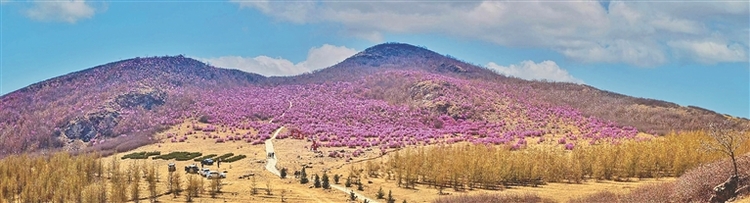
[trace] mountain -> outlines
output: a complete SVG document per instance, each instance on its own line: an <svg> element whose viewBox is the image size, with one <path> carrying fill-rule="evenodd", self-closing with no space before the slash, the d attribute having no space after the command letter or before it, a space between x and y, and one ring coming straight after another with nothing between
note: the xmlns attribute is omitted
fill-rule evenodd
<svg viewBox="0 0 750 203"><path fill-rule="evenodd" d="M289 77L268 77L236 70L217 68L183 56L138 58L115 62L68 74L31 85L0 97L0 155L50 149L122 151L155 142L150 136L171 126L186 123L196 132L211 133L227 133L237 129L257 129L257 134L242 137L248 142L257 143L267 138L271 131L282 125L308 135L314 135L326 147L342 146L391 148L440 142L481 142L521 147L530 139L540 142L547 141L544 135L560 135L572 139L585 139L593 144L618 139L634 139L638 133L662 134L672 130L702 130L710 123L734 118L697 107L684 107L664 101L631 97L597 89L590 86L567 83L528 81L496 74L490 70L439 54L421 47L398 43L387 43L371 47L331 67L310 73Z"/></svg>

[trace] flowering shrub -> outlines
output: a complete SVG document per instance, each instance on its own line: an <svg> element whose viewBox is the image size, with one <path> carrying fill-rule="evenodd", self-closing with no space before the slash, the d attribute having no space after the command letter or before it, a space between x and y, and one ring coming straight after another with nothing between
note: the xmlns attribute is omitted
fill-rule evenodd
<svg viewBox="0 0 750 203"><path fill-rule="evenodd" d="M688 113L662 109L676 107L668 103L613 94L578 85L563 83L531 82L495 75L488 70L445 57L430 51L406 45L390 45L371 49L331 68L300 76L268 78L235 70L218 69L182 56L141 58L120 61L44 81L0 97L0 155L64 145L57 137L67 135L65 126L73 121L85 121L107 111L116 111L116 122L109 122L112 126L99 124L95 128L93 145L100 145L101 141L121 135L149 134L188 120L197 120L188 126L188 136L197 132L218 133L254 129L259 136L241 138L247 142L256 144L281 126L298 129L305 137L318 139L323 147L378 148L382 150L407 146L462 142L489 144L517 144L520 149L525 145L520 139L532 137L565 137L567 142L578 140L596 144L634 138L640 130L632 126L662 134L673 126L678 129L696 129L703 123L723 118L706 110L693 107L680 110ZM135 101L117 102L121 95L140 95L144 92L154 92L158 100L147 104L129 104ZM188 138L173 134L167 136L170 142L185 142ZM125 148L118 142L97 147L101 149ZM364 68L372 65L376 60L379 68ZM284 139L290 136L283 133L277 138ZM137 143L151 143L156 142L143 140ZM383 56L371 58L372 54ZM684 122L685 118L696 119Z"/></svg>

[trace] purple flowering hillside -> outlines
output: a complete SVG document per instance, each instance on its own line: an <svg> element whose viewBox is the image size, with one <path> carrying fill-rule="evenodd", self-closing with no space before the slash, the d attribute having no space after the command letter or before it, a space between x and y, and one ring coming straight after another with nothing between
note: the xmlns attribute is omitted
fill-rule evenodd
<svg viewBox="0 0 750 203"><path fill-rule="evenodd" d="M669 131L704 129L708 123L724 120L728 117L697 107L684 107L668 102L626 96L604 91L585 85L521 80L496 74L489 70L412 45L391 43L373 46L332 67L299 76L267 78L261 75L213 67L183 56L138 58L115 62L62 76L38 83L0 97L0 156L14 153L61 148L72 150L86 148L123 151L154 142L151 136L171 126L189 122L194 131L231 134L222 136L212 135L218 141L242 139L251 144L259 144L281 125L291 130L279 135L281 139L290 137L292 132L298 132L317 141L324 147L373 148L383 150L413 145L464 142L505 145L512 149L519 149L533 143L551 143L572 151L577 144L595 144L603 142L617 142L622 139L646 139L638 133L661 134ZM253 129L254 134L233 134L238 129ZM187 135L168 135L175 141L187 139Z"/></svg>

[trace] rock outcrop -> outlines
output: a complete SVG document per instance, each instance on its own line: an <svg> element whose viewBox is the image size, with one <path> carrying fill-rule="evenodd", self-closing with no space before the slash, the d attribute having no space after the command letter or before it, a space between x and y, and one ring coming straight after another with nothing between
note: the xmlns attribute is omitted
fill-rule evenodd
<svg viewBox="0 0 750 203"><path fill-rule="evenodd" d="M153 91L141 92L133 92L117 96L115 99L115 103L124 108L132 108L140 106L150 111L153 107L163 105L167 99L167 95L165 92L158 90L151 90Z"/></svg>
<svg viewBox="0 0 750 203"><path fill-rule="evenodd" d="M724 182L714 188L714 195L711 197L710 202L715 203L722 203L726 202L735 197L737 193L736 193L739 181L739 177L735 175L733 175L728 179Z"/></svg>
<svg viewBox="0 0 750 203"><path fill-rule="evenodd" d="M114 111L106 111L102 111L88 114L85 116L72 120L62 128L63 131L68 139L79 139L85 142L87 142L100 135L103 136L113 136L113 130L115 126L117 126L119 118L119 113Z"/></svg>

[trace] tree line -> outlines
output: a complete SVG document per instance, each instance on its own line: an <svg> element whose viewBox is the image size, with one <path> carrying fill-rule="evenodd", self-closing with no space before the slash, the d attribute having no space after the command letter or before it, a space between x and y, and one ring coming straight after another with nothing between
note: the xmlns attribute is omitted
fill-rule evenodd
<svg viewBox="0 0 750 203"><path fill-rule="evenodd" d="M54 203L71 202L97 203L122 202L155 202L159 196L170 194L175 197L182 196L189 202L202 194L207 193L214 197L221 192L221 179L212 179L206 185L203 178L193 174L188 174L183 178L182 172L168 172L168 174L160 174L158 166L148 161L138 160L131 161L127 164L123 164L116 156L105 162L98 154L71 155L66 152L59 152L48 155L34 155L24 154L8 156L0 161L0 202L50 202ZM166 180L161 175L167 175ZM208 188L203 187L208 184Z"/></svg>
<svg viewBox="0 0 750 203"><path fill-rule="evenodd" d="M449 188L464 190L468 188L478 188L494 190L509 186L534 186L552 182L580 183L589 179L604 180L625 180L644 178L678 177L688 169L723 158L722 154L708 153L701 150L701 143L709 142L711 138L705 131L691 131L693 132L671 133L665 136L646 141L631 140L613 144L607 142L593 145L580 145L574 150L566 150L559 146L539 144L532 145L522 150L510 150L507 146L497 145L488 145L458 144L404 149L393 154L382 164L367 163L364 167L370 177L381 177L395 181L399 186L413 188L420 184L440 189ZM745 147L737 153L744 153L749 150ZM744 146L750 146L746 142Z"/></svg>

